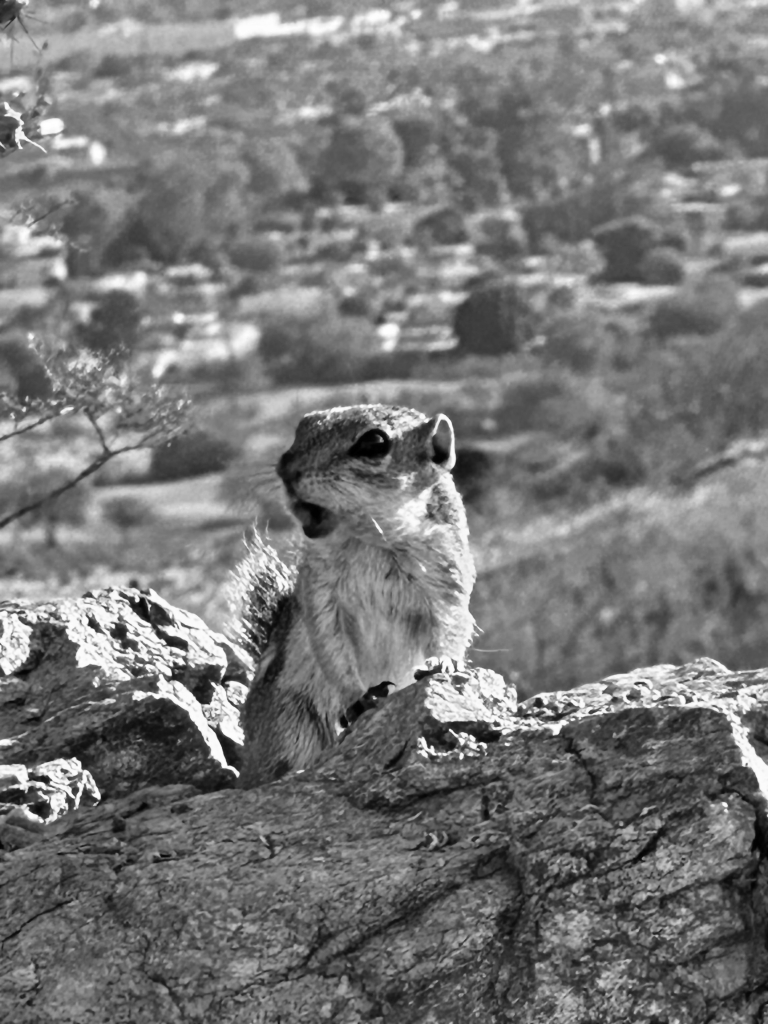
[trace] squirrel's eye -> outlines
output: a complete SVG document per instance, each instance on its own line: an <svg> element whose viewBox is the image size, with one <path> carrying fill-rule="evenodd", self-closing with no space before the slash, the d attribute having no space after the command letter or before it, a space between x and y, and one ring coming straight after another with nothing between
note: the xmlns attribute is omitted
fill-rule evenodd
<svg viewBox="0 0 768 1024"><path fill-rule="evenodd" d="M356 458L381 458L389 452L391 447L391 440L388 435L379 429L372 429L362 435L349 450L349 455Z"/></svg>

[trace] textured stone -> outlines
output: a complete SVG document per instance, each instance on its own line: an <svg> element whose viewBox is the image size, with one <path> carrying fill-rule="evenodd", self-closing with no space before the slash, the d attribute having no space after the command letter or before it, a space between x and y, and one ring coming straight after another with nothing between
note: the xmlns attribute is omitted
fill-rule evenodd
<svg viewBox="0 0 768 1024"><path fill-rule="evenodd" d="M731 673L718 663L703 659L688 666L655 666L566 693L540 695L519 705L499 678L482 671L428 676L365 713L313 768L257 790L203 793L186 778L123 795L115 780L108 800L41 826L15 807L6 852L0 852L0 1019L23 1023L215 1021L219 1024L311 1022L414 1024L584 1024L591 1021L681 1024L746 1024L764 1019L768 1005L768 815L768 672ZM238 688L203 671L190 674L212 694L205 713L182 679L152 672L140 653L134 674L129 655L122 663L132 689L111 688L91 730L132 708L146 737L157 709L219 725ZM0 775L11 789L33 778L30 764L16 758ZM107 776L125 755L103 743L89 754ZM35 657L11 667L18 680L45 662L46 649L33 632ZM88 715L87 696L75 671L80 713ZM64 735L83 738L72 721ZM125 768L119 779L140 779Z"/></svg>
<svg viewBox="0 0 768 1024"><path fill-rule="evenodd" d="M198 617L171 606L152 591L116 588L71 599L37 605L6 603L0 606L0 675L0 758L28 765L59 757L79 758L105 796L125 794L143 786L189 781L204 791L234 785L241 738L237 731L237 712L229 705L225 683L237 694L249 668L249 659L226 638L208 629ZM227 746L233 764L224 755L219 735Z"/></svg>

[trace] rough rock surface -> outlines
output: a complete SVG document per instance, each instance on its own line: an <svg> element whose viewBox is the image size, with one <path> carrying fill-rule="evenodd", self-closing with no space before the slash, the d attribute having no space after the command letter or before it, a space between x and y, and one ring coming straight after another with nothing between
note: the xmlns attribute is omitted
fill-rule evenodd
<svg viewBox="0 0 768 1024"><path fill-rule="evenodd" d="M234 784L242 736L239 732L237 701L243 701L249 666L247 656L221 635L209 630L198 617L166 604L155 592L118 588L42 605L0 603L0 761L32 764L59 757L77 758L96 780L103 797L124 794L146 785L191 781L204 791Z"/></svg>
<svg viewBox="0 0 768 1024"><path fill-rule="evenodd" d="M0 1019L18 1022L187 1022L286 1024L308 1021L480 1024L566 1022L756 1022L766 1019L768 1000L768 829L767 824L768 672L734 673L705 658L687 667L658 666L565 693L534 696L519 707L497 677L482 671L427 677L366 714L314 768L258 790L205 792L179 780L71 812L48 826L43 840L0 855Z"/></svg>
<svg viewBox="0 0 768 1024"><path fill-rule="evenodd" d="M81 806L93 806L99 803L100 794L90 773L84 769L78 760L62 758L29 768L21 764L0 766L0 849L8 850L31 844L46 834L46 825Z"/></svg>

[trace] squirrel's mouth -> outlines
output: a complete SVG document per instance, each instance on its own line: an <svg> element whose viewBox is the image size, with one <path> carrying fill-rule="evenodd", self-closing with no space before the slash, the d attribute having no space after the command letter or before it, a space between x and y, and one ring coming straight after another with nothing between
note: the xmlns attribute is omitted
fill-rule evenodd
<svg viewBox="0 0 768 1024"><path fill-rule="evenodd" d="M304 533L309 539L315 539L327 536L332 532L336 525L336 517L327 509L319 505L291 497L291 510L301 525Z"/></svg>

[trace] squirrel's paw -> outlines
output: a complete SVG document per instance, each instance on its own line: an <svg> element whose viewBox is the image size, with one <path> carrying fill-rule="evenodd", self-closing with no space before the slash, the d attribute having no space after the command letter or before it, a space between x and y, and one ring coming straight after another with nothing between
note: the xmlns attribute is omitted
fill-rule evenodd
<svg viewBox="0 0 768 1024"><path fill-rule="evenodd" d="M459 669L459 663L455 660L446 656L427 658L423 664L414 668L414 677L417 681L428 676L442 673L444 674L451 675Z"/></svg>
<svg viewBox="0 0 768 1024"><path fill-rule="evenodd" d="M372 687L348 708L340 719L341 729L347 729L360 717L367 711L375 709L380 705L381 700L385 699L395 687L394 682L384 681Z"/></svg>

